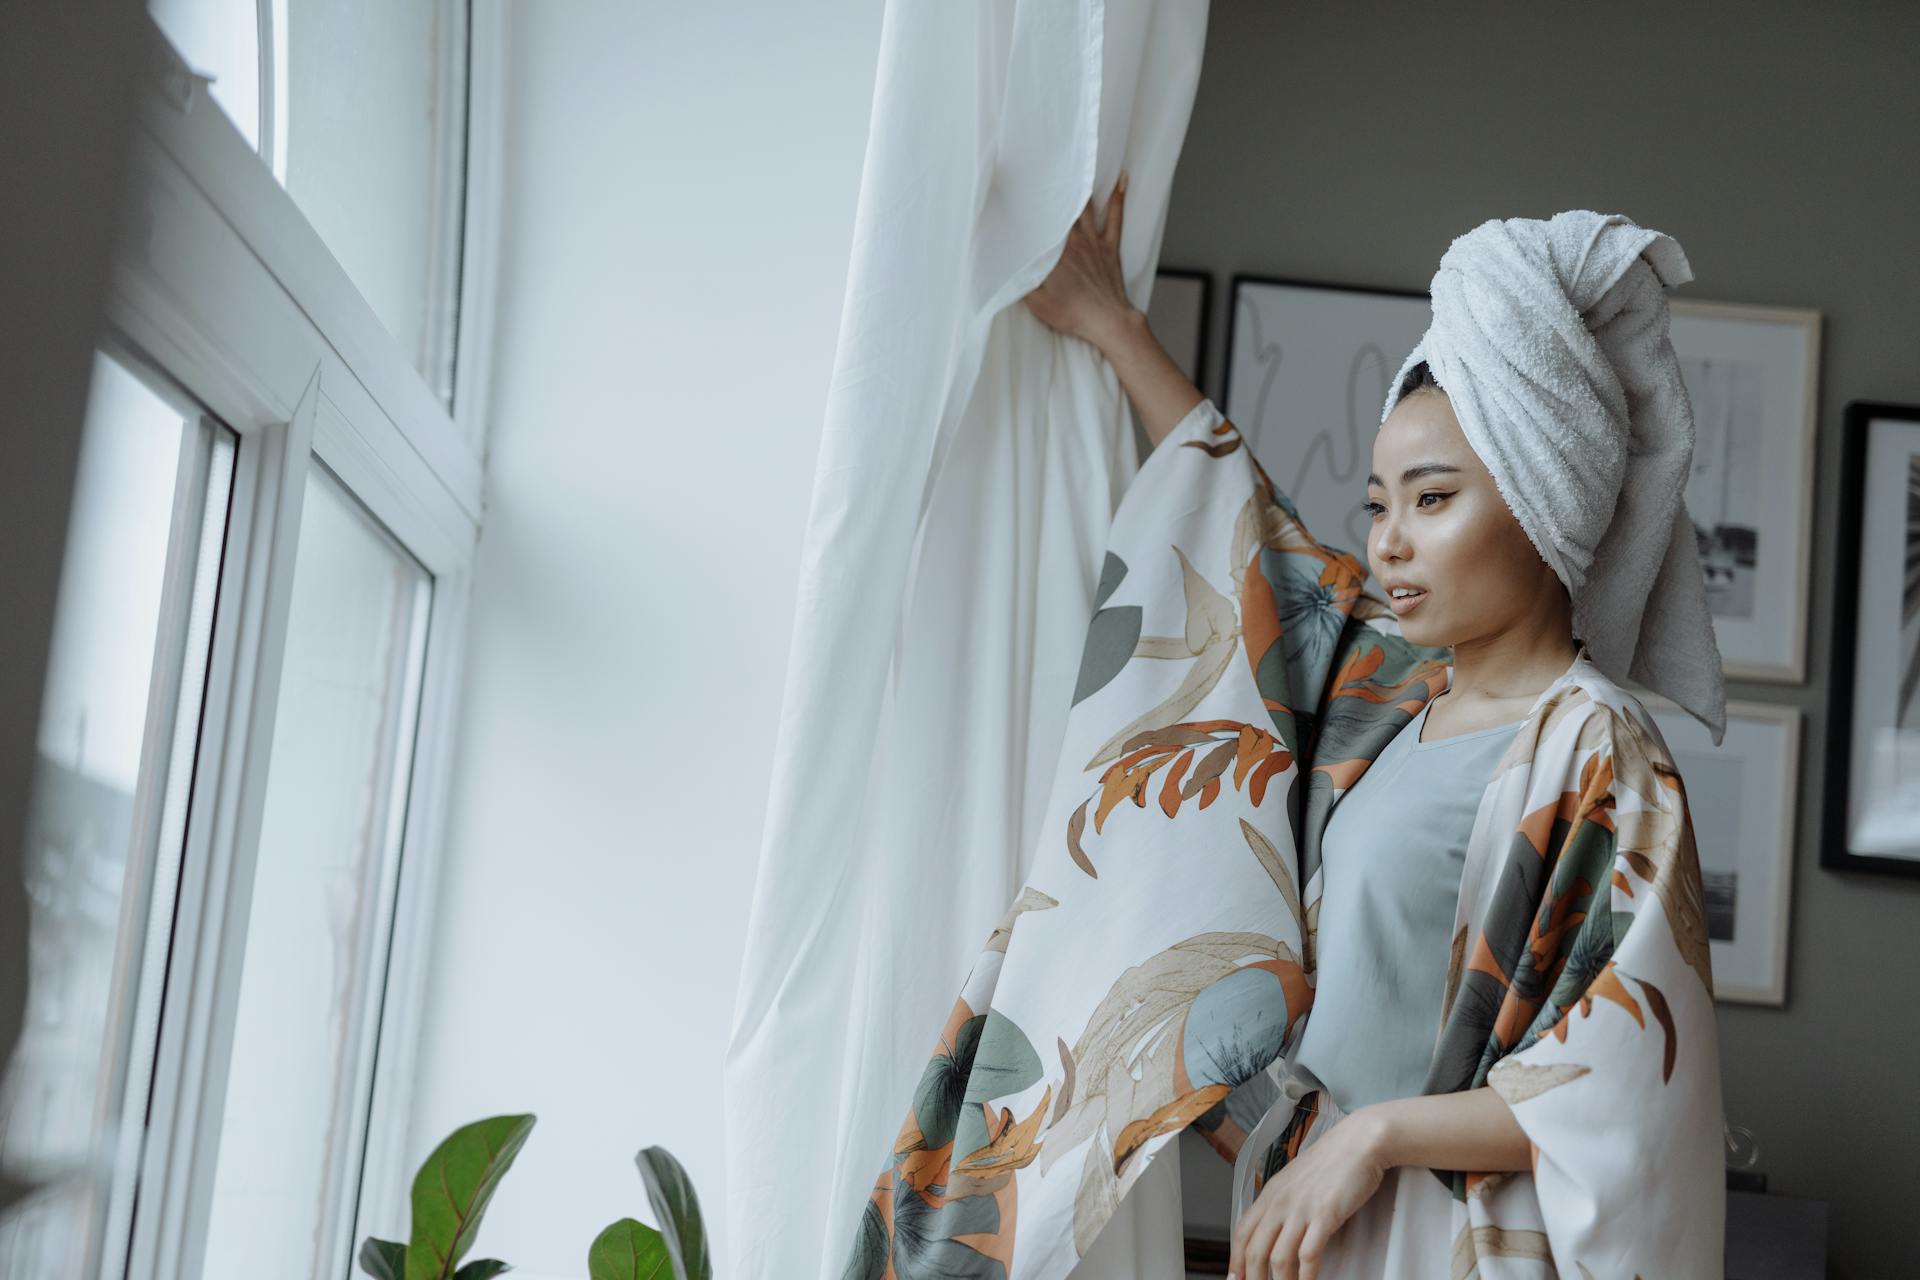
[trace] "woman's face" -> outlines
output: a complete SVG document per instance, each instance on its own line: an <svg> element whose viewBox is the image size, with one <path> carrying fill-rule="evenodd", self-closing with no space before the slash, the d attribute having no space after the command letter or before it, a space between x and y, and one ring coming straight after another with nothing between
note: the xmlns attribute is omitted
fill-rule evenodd
<svg viewBox="0 0 1920 1280"><path fill-rule="evenodd" d="M1516 628L1537 628L1564 604L1564 586L1536 550L1502 498L1490 473L1470 446L1444 393L1425 389L1400 400L1375 436L1365 510L1371 519L1366 548L1371 571L1386 590L1407 641L1424 646L1448 646L1482 639ZM1398 585L1411 585L1425 592L1410 603L1391 599Z"/></svg>

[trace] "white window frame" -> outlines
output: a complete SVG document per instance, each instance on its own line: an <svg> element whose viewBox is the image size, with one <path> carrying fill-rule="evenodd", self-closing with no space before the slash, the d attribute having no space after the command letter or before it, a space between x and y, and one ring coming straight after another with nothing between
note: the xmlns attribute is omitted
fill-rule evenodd
<svg viewBox="0 0 1920 1280"><path fill-rule="evenodd" d="M130 1235L109 1240L104 1274L188 1280L202 1270L262 816L305 484L310 466L323 464L431 575L433 586L408 787L398 875L392 887L383 997L377 985L354 1073L372 1081L364 1150L342 1170L321 1275L348 1277L365 1218L405 1216L407 1141L427 962L430 954L473 558L483 513L482 464L494 288L504 41L503 0L441 0L469 51L465 75L452 77L469 99L462 161L438 169L435 209L465 206L457 332L452 414L383 325L279 182L149 18L144 19L152 60L130 162L126 233L110 274L102 347L184 392L239 438L178 892L154 1059L129 1065L126 1122L147 1127L132 1152L138 1175ZM167 609L183 612L191 593L174 591Z"/></svg>

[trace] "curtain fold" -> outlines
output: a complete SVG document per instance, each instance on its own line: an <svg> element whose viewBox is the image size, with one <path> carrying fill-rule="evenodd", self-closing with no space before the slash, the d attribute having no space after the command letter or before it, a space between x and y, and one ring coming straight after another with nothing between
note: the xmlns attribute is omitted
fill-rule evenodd
<svg viewBox="0 0 1920 1280"><path fill-rule="evenodd" d="M724 1077L728 1277L837 1276L866 1196L957 985L1032 864L1113 512L1139 464L1130 413L1112 370L1088 344L1051 333L1019 302L1050 270L1090 193L1102 208L1121 169L1131 174L1121 255L1130 298L1146 306L1201 61L1208 0L994 0L936 6L888 0L850 270L801 560L798 598L764 831ZM1159 1178L1160 1203L1133 1205L1135 1232L1157 1241L1178 1218L1178 1182ZM1165 1274L1164 1259L1140 1258L1140 1274ZM1127 1258L1112 1257L1102 1275L1129 1275Z"/></svg>

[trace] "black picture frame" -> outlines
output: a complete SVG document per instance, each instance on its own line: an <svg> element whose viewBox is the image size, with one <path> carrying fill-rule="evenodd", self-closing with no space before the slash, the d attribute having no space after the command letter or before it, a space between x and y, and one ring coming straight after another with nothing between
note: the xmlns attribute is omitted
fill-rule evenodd
<svg viewBox="0 0 1920 1280"><path fill-rule="evenodd" d="M1236 328L1239 323L1239 301L1243 286L1248 284L1284 286L1335 293L1359 294L1416 301L1431 306L1430 291L1363 285L1301 277L1250 272L1234 272L1229 279L1229 309L1219 402L1224 411L1231 398L1231 373L1235 346Z"/></svg>
<svg viewBox="0 0 1920 1280"><path fill-rule="evenodd" d="M1847 844L1853 758L1855 682L1859 644L1858 616L1869 431L1874 420L1891 419L1920 423L1920 405L1858 400L1844 406L1842 434L1841 481L1837 507L1837 552L1829 682L1827 753L1820 860L1822 868L1920 877L1920 860L1853 853Z"/></svg>
<svg viewBox="0 0 1920 1280"><path fill-rule="evenodd" d="M1353 554L1365 564L1365 473L1383 399L1402 360L1432 323L1430 298L1426 292L1241 271L1233 274L1220 407L1239 429L1256 459L1298 507L1299 516L1322 544Z"/></svg>

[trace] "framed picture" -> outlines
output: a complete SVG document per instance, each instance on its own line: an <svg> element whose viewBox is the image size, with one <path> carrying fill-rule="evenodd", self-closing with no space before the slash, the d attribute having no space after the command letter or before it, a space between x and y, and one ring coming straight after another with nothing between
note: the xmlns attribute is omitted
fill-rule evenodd
<svg viewBox="0 0 1920 1280"><path fill-rule="evenodd" d="M1373 441L1389 379L1431 321L1430 299L1426 293L1344 287L1276 277L1236 274L1233 281L1222 411L1235 422L1264 468L1298 506L1304 524L1320 542L1353 553L1364 566L1368 520L1363 510Z"/></svg>
<svg viewBox="0 0 1920 1280"><path fill-rule="evenodd" d="M1674 297L1670 302L1670 333L1694 413L1696 439L1685 501L1696 530L1718 645L1728 677L1754 681L1804 683L1820 318L1814 310L1714 303Z"/></svg>
<svg viewBox="0 0 1920 1280"><path fill-rule="evenodd" d="M1729 700L1723 742L1715 748L1704 725L1666 698L1636 689L1673 757L1684 782L1701 866L1715 999L1723 1001L1783 1005L1799 769L1801 712L1795 707L1755 701Z"/></svg>
<svg viewBox="0 0 1920 1280"><path fill-rule="evenodd" d="M1920 876L1920 406L1855 401L1845 409L1829 719L1828 772L1821 865Z"/></svg>

